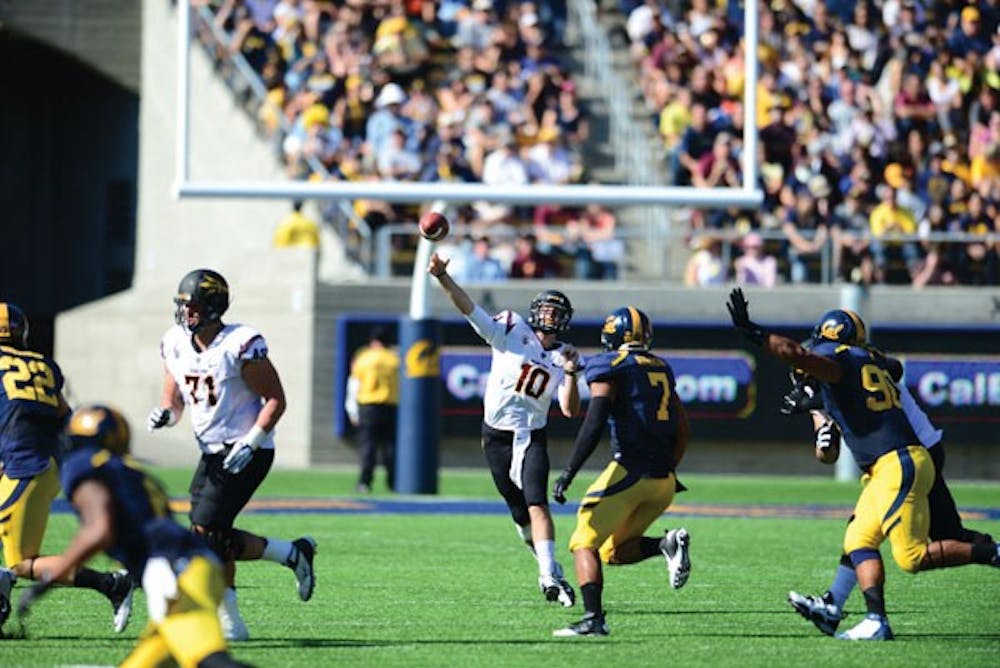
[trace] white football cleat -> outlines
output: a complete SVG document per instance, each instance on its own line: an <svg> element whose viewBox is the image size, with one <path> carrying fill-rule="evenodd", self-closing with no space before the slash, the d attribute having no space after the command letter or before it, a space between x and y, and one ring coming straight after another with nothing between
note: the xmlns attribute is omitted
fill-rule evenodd
<svg viewBox="0 0 1000 668"><path fill-rule="evenodd" d="M689 554L690 536L685 528L668 530L660 543L660 549L664 556L668 570L671 587L677 589L683 587L687 581L690 574L691 564Z"/></svg>
<svg viewBox="0 0 1000 668"><path fill-rule="evenodd" d="M868 613L863 621L858 624L847 631L836 634L836 638L846 640L885 641L895 639L889 626L887 618L874 613Z"/></svg>
<svg viewBox="0 0 1000 668"><path fill-rule="evenodd" d="M810 621L824 634L832 636L835 632L840 622L846 615L835 604L827 602L824 598L813 595L803 595L791 590L788 594L788 600L791 606L802 616Z"/></svg>
<svg viewBox="0 0 1000 668"><path fill-rule="evenodd" d="M294 570L297 581L297 587L299 596L302 601L308 601L312 597L315 585L315 575L313 564L317 543L311 536L305 536L294 541L292 554L289 559L288 567Z"/></svg>
<svg viewBox="0 0 1000 668"><path fill-rule="evenodd" d="M218 609L218 615L224 638L229 641L245 641L249 639L249 631L240 613L237 603L235 590L227 588Z"/></svg>
<svg viewBox="0 0 1000 668"><path fill-rule="evenodd" d="M120 570L110 573L114 579L114 585L108 597L113 607L113 628L116 633L121 633L126 629L131 615L135 583L130 573L126 570Z"/></svg>

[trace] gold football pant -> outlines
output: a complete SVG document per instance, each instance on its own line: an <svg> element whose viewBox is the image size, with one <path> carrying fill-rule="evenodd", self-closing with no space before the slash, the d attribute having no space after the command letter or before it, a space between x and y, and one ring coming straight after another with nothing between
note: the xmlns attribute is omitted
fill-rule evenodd
<svg viewBox="0 0 1000 668"><path fill-rule="evenodd" d="M649 527L671 504L675 491L675 477L673 473L664 478L642 478L631 474L617 462L612 461L587 490L581 502L577 515L577 526L570 539L569 548L571 552L580 549L598 549L602 561L609 564L612 560L617 546L641 537Z"/></svg>
<svg viewBox="0 0 1000 668"><path fill-rule="evenodd" d="M194 668L207 656L227 649L218 616L218 607L223 594L224 584L221 568L214 559L198 556L193 558L185 569L177 576L178 599L170 604L165 618L159 623L151 621L141 635L138 647L121 663L121 668L153 668L159 666L171 658L183 668Z"/></svg>
<svg viewBox="0 0 1000 668"><path fill-rule="evenodd" d="M57 467L54 461L50 459L49 467L42 473L32 478L16 479L0 476L0 540L3 546L3 554L5 565L11 567L25 560L39 556L50 512L51 504L60 491L60 487Z"/></svg>

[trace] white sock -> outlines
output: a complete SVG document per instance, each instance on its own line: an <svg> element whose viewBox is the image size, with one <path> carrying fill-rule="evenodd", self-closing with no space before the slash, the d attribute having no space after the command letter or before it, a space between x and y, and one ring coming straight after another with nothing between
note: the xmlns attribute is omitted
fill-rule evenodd
<svg viewBox="0 0 1000 668"><path fill-rule="evenodd" d="M265 547L261 558L270 561L284 565L288 565L289 560L292 554L293 546L291 542L273 538L267 538Z"/></svg>
<svg viewBox="0 0 1000 668"><path fill-rule="evenodd" d="M535 543L535 549L539 570L539 574L543 576L549 576L553 575L553 566L555 562L554 557L554 540L543 540Z"/></svg>
<svg viewBox="0 0 1000 668"><path fill-rule="evenodd" d="M234 610L238 613L237 598L235 589L231 587L227 587L224 591L223 597L221 602L221 606L225 607L227 611Z"/></svg>

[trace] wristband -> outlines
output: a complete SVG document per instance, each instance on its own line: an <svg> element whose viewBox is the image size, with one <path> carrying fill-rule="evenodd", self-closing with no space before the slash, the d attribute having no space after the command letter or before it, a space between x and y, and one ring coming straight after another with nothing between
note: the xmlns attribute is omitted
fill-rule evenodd
<svg viewBox="0 0 1000 668"><path fill-rule="evenodd" d="M262 429L259 425L255 424L245 436L243 441L254 449L258 449L263 442L268 437L268 432Z"/></svg>

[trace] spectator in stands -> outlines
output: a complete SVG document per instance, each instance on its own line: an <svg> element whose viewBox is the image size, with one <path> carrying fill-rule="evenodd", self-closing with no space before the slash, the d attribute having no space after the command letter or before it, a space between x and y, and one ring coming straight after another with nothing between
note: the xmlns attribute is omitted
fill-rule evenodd
<svg viewBox="0 0 1000 668"><path fill-rule="evenodd" d="M939 204L933 204L928 208L926 217L920 221L918 228L924 257L913 277L913 288L922 288L928 285L950 285L955 283L956 279L952 264L951 244L947 244L935 239L930 239L930 234L947 232L947 221L944 208Z"/></svg>
<svg viewBox="0 0 1000 668"><path fill-rule="evenodd" d="M850 192L844 198L842 202L835 207L833 224L831 232L834 243L833 257L834 267L834 276L856 283L867 285L874 281L874 265L870 251L869 222L869 215L865 208L860 192Z"/></svg>
<svg viewBox="0 0 1000 668"><path fill-rule="evenodd" d="M691 287L700 287L725 284L727 277L727 272L721 257L721 242L718 237L708 234L704 234L695 238L691 243L691 247L694 252L689 259L685 267L684 278L684 285Z"/></svg>
<svg viewBox="0 0 1000 668"><path fill-rule="evenodd" d="M707 108L702 104L696 102L691 105L691 123L684 132L672 158L672 169L674 176L674 182L679 185L692 185L692 175L698 171L698 162L702 157L711 152L716 133L709 123Z"/></svg>
<svg viewBox="0 0 1000 668"><path fill-rule="evenodd" d="M997 259L993 241L986 236L1000 231L1000 221L994 221L987 215L982 196L977 192L972 192L967 199L967 210L957 219L956 230L969 235L983 235L983 241L970 241L962 244L962 251L957 268L960 280L963 284L978 285L990 285L996 283L996 271Z"/></svg>
<svg viewBox="0 0 1000 668"><path fill-rule="evenodd" d="M418 154L406 148L406 136L403 130L397 127L390 133L388 143L381 151L376 154L376 163L379 175L385 180L411 180L419 174L422 164Z"/></svg>
<svg viewBox="0 0 1000 668"><path fill-rule="evenodd" d="M273 237L273 246L277 248L302 247L318 250L320 245L319 226L316 222L302 213L303 201L295 200L292 206L292 211L279 222Z"/></svg>
<svg viewBox="0 0 1000 668"><path fill-rule="evenodd" d="M509 136L502 143L499 148L487 155L483 163L482 182L487 185L525 185L529 182L527 166L520 156L517 142L513 136ZM507 218L512 211L508 206L482 202L476 204L476 209L480 216L488 221L498 221Z"/></svg>
<svg viewBox="0 0 1000 668"><path fill-rule="evenodd" d="M366 140L375 156L381 154L388 146L393 133L396 129L402 130L406 139L404 145L409 149L414 149L417 137L416 129L412 121L401 114L402 105L407 99L403 89L397 84L391 81L383 86L375 100L374 105L376 110L368 119L366 123Z"/></svg>
<svg viewBox="0 0 1000 668"><path fill-rule="evenodd" d="M813 281L819 277L815 270L820 261L820 254L829 237L829 226L826 219L819 211L817 203L830 195L830 187L822 177L817 177L812 183L812 191L807 186L796 193L788 186L783 200L792 204L783 206L784 212L782 228L788 241L787 256L789 264L790 280L794 283L805 283L812 273Z"/></svg>
<svg viewBox="0 0 1000 668"><path fill-rule="evenodd" d="M733 150L734 139L733 135L727 132L721 132L715 136L711 151L705 154L698 160L696 169L692 174L693 186L702 188L723 187L737 188L742 186L742 177L740 167Z"/></svg>
<svg viewBox="0 0 1000 668"><path fill-rule="evenodd" d="M777 261L775 257L764 253L764 241L760 234L753 231L744 237L741 244L743 254L734 261L735 279L739 285L755 285L765 287L773 287L777 280Z"/></svg>
<svg viewBox="0 0 1000 668"><path fill-rule="evenodd" d="M491 255L490 241L486 236L480 236L473 239L470 257L466 260L464 270L461 277L462 283L492 282L507 280L507 275L499 261Z"/></svg>
<svg viewBox="0 0 1000 668"><path fill-rule="evenodd" d="M960 57L964 57L970 53L977 54L981 56L987 53L990 48L990 42L982 35L981 26L981 14L979 8L972 3L962 8L958 25L949 37L947 47L949 52Z"/></svg>
<svg viewBox="0 0 1000 668"><path fill-rule="evenodd" d="M511 264L510 273L510 278L521 279L534 279L560 277L561 269L557 261L551 255L541 252L537 247L537 237L531 233L520 235L515 242L515 256Z"/></svg>
<svg viewBox="0 0 1000 668"><path fill-rule="evenodd" d="M917 223L912 212L897 203L896 188L886 185L880 188L882 198L880 203L872 209L870 216L871 250L874 263L874 277L876 282L883 283L886 279L886 273L890 254L897 255L904 262L908 271L915 273L920 258L916 242L911 240L901 241L890 241L885 238L897 235L911 235L916 233Z"/></svg>

